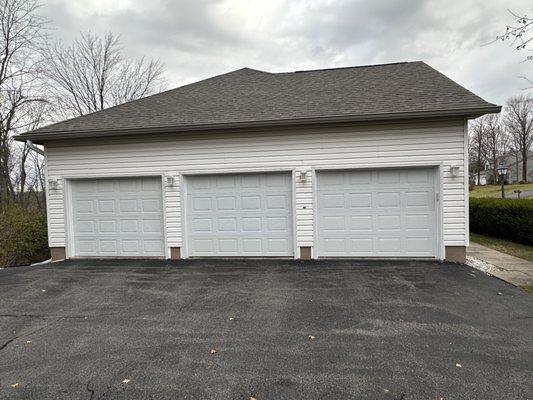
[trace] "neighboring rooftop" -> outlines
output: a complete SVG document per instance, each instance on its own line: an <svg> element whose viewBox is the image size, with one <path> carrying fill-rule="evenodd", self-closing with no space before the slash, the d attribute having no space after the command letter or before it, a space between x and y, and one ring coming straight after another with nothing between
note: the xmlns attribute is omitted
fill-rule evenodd
<svg viewBox="0 0 533 400"><path fill-rule="evenodd" d="M412 117L455 115L473 117L487 113L498 112L500 107L487 102L464 88L423 62L405 62L401 63L280 73L271 73L245 68L241 69L97 112L44 127L18 137L19 140L28 139L41 140L54 137L98 135L120 133L178 131L193 129L289 124L308 122L326 122L388 119Z"/></svg>

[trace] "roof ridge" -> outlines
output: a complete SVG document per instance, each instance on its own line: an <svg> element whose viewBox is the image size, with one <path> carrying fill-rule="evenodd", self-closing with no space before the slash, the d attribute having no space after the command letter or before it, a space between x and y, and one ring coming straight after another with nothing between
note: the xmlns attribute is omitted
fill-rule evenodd
<svg viewBox="0 0 533 400"><path fill-rule="evenodd" d="M298 70L291 72L285 72L288 73L300 73L313 72L328 71L335 70L350 69L365 68L369 68L383 66L395 65L415 63L423 63L423 61L402 61L400 62L383 63L351 66L341 67L323 68L319 69L303 70Z"/></svg>

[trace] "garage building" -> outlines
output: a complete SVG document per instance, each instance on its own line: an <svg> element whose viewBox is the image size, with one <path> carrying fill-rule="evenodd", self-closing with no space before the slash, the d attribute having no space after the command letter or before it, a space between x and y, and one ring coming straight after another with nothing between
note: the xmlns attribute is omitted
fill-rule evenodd
<svg viewBox="0 0 533 400"><path fill-rule="evenodd" d="M284 73L271 73L245 68L88 115L47 126L15 138L45 145L49 241L53 258L102 258L277 257L288 258L387 257L428 258L463 262L468 241L468 119L500 111L500 107L481 99L421 61L402 63Z"/></svg>

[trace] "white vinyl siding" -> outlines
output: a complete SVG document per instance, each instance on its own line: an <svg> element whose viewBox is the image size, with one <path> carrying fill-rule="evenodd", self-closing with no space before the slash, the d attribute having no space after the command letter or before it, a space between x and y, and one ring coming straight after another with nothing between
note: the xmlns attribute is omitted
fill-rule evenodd
<svg viewBox="0 0 533 400"><path fill-rule="evenodd" d="M174 185L164 185L164 203L167 247L182 246L181 174L263 172L272 171L294 171L294 197L296 246L315 246L313 170L371 168L403 166L442 165L443 239L446 246L464 246L466 242L466 181L464 171L466 165L464 120L460 119L449 120L408 122L399 124L372 124L355 126L288 130L162 135L145 135L141 137L96 138L88 140L49 143L46 147L46 159L49 179L59 179L59 187L48 191L50 247L66 246L64 198L63 187L70 177L107 177L165 175L174 177ZM449 168L453 165L460 167L459 176L451 176ZM298 178L300 170L308 170L306 182L301 182Z"/></svg>

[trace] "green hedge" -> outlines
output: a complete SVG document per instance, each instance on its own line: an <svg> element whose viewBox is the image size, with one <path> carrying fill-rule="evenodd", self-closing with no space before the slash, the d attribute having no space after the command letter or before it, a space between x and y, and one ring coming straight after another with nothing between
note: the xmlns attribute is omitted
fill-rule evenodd
<svg viewBox="0 0 533 400"><path fill-rule="evenodd" d="M37 212L24 209L17 205L8 205L0 207L0 266L8 266L33 263L49 259L50 255L48 246L46 216L45 212Z"/></svg>
<svg viewBox="0 0 533 400"><path fill-rule="evenodd" d="M487 198L470 198L470 228L472 232L491 236L529 245L533 245L533 200L529 199L509 199Z"/></svg>

